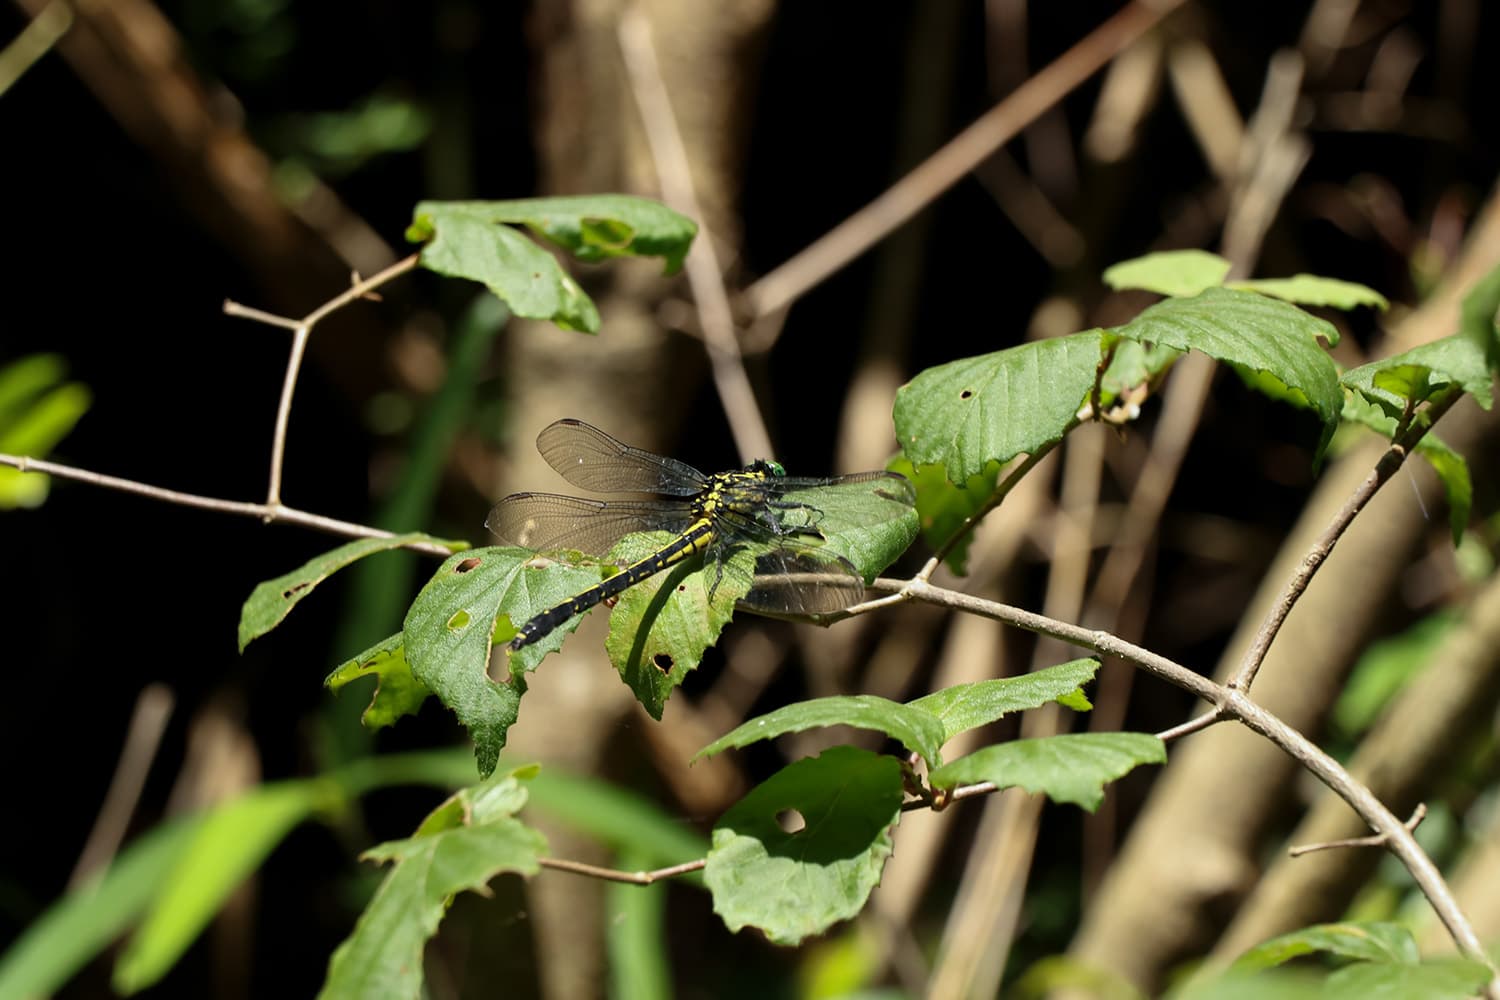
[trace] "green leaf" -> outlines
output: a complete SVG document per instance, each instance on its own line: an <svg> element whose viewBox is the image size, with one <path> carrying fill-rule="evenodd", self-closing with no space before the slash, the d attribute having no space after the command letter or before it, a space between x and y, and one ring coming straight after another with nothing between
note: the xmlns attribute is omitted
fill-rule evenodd
<svg viewBox="0 0 1500 1000"><path fill-rule="evenodd" d="M357 539L322 554L288 573L257 585L243 606L239 626L239 648L242 653L250 642L272 630L283 621L293 607L311 592L316 586L335 572L366 556L417 542L432 542L454 550L466 547L466 543L438 539L423 533L409 533L390 537Z"/></svg>
<svg viewBox="0 0 1500 1000"><path fill-rule="evenodd" d="M611 614L606 650L620 676L652 717L659 720L672 691L700 664L704 650L715 644L724 626L732 619L736 601L750 592L754 567L754 553L742 548L721 563L706 564L696 557L652 576L622 592ZM624 565L659 551L673 536L658 532L629 535L613 548L611 555Z"/></svg>
<svg viewBox="0 0 1500 1000"><path fill-rule="evenodd" d="M332 788L320 780L296 780L263 785L209 812L195 828L194 835L178 854L176 863L160 882L159 891L141 925L130 940L115 967L114 984L118 991L131 994L158 981L177 961L243 880L253 872L294 827L330 802Z"/></svg>
<svg viewBox="0 0 1500 1000"><path fill-rule="evenodd" d="M491 645L498 629L502 640L515 635L515 626L599 581L602 569L596 565L579 567L547 562L545 572L530 551L489 546L460 553L446 560L418 595L408 612L403 629L405 652L412 674L456 714L474 742L481 777L492 773L510 725L514 723L525 684L524 675L547 651L559 648L565 631L576 626L576 619L547 638L509 656L510 677L507 683L495 683L488 674ZM508 616L510 628L497 629L500 615Z"/></svg>
<svg viewBox="0 0 1500 1000"><path fill-rule="evenodd" d="M852 564L867 584L905 552L916 538L919 527L914 486L906 477L893 474L873 481L860 478L837 480L811 488L787 491L780 500L783 504L800 506L815 513L809 524L824 538L819 550L840 555ZM797 511L783 510L783 523L796 521Z"/></svg>
<svg viewBox="0 0 1500 1000"><path fill-rule="evenodd" d="M1496 266L1474 284L1462 302L1459 334L1480 347L1487 367L1492 370L1500 369L1500 266Z"/></svg>
<svg viewBox="0 0 1500 1000"><path fill-rule="evenodd" d="M898 391L893 414L899 442L906 456L915 466L941 464L952 482L964 482L986 471L990 463L1005 463L1021 453L1032 453L1059 440L1076 421L1076 415L1093 387L1103 345L1103 330L1091 331L1025 344L987 355L964 359L928 369Z"/></svg>
<svg viewBox="0 0 1500 1000"><path fill-rule="evenodd" d="M353 681L370 676L376 677L376 685L369 704L361 717L362 724L374 731L392 725L402 716L415 714L432 692L413 676L405 655L403 634L399 632L386 638L340 666L327 676L324 683L330 690L337 692Z"/></svg>
<svg viewBox="0 0 1500 1000"><path fill-rule="evenodd" d="M983 748L933 771L928 778L934 787L947 788L988 781L1000 788L1021 787L1032 793L1043 793L1056 802L1071 802L1093 812L1103 800L1104 786L1144 763L1163 763L1166 758L1165 745L1155 736L1139 733L1091 733L1060 735L1038 739L1022 739Z"/></svg>
<svg viewBox="0 0 1500 1000"><path fill-rule="evenodd" d="M1331 307L1347 311L1363 306L1386 310L1389 306L1387 299L1375 290L1361 284L1304 273L1287 278L1269 278L1231 282L1227 287L1256 292L1302 305Z"/></svg>
<svg viewBox="0 0 1500 1000"><path fill-rule="evenodd" d="M1381 963L1414 964L1419 961L1417 946L1409 931L1396 923L1334 923L1310 926L1274 938L1252 948L1235 960L1232 968L1238 971L1252 971L1279 965L1292 959L1315 953L1326 953L1352 960Z"/></svg>
<svg viewBox="0 0 1500 1000"><path fill-rule="evenodd" d="M66 372L66 365L58 355L39 354L21 358L0 368L0 451L39 458L45 455L69 433L91 405L91 393L80 383L61 384ZM0 470L0 510L37 507L44 501L49 491L50 476L3 466Z"/></svg>
<svg viewBox="0 0 1500 1000"><path fill-rule="evenodd" d="M1096 659L1084 658L1014 677L962 684L937 691L908 703L908 707L921 709L938 717L943 725L943 744L962 732L989 724L1007 714L1033 708L1074 695L1082 696L1081 686L1092 680L1100 665Z"/></svg>
<svg viewBox="0 0 1500 1000"><path fill-rule="evenodd" d="M931 548L938 549L946 543L962 528L966 520L980 511L994 493L1001 469L999 463L991 463L982 474L971 477L962 484L950 483L943 465L933 464L915 467L905 457L897 457L888 465L891 470L912 480L916 491L915 508L921 532ZM965 575L967 555L973 536L969 531L951 550L944 561L955 574Z"/></svg>
<svg viewBox="0 0 1500 1000"><path fill-rule="evenodd" d="M1336 428L1343 400L1336 367L1315 339L1321 337L1331 344L1338 341L1334 326L1289 304L1251 293L1223 288L1210 288L1190 298L1171 298L1153 305L1127 324L1114 328L1110 333L1127 339L1205 353L1211 357L1271 378L1286 388L1282 397L1316 411L1324 426L1316 454L1321 455Z"/></svg>
<svg viewBox="0 0 1500 1000"><path fill-rule="evenodd" d="M1417 442L1416 451L1430 463L1443 486L1449 513L1450 527L1455 545L1459 544L1467 527L1472 506L1473 487L1468 466L1465 460L1442 441L1435 433L1429 431ZM1398 421L1382 407L1370 402L1368 397L1352 392L1346 397L1342 417L1344 421L1368 427L1389 440L1394 440Z"/></svg>
<svg viewBox="0 0 1500 1000"><path fill-rule="evenodd" d="M146 832L124 847L108 868L53 903L12 942L0 958L0 997L44 997L58 992L62 986L131 925L152 900L196 833L202 819L195 817L171 821Z"/></svg>
<svg viewBox="0 0 1500 1000"><path fill-rule="evenodd" d="M606 890L606 943L609 960L610 987L608 995L612 1000L668 1000L671 996L672 971L670 941L665 916L668 885L664 882L642 885L615 882ZM644 851L630 849L616 861L623 870L641 870L651 866Z"/></svg>
<svg viewBox="0 0 1500 1000"><path fill-rule="evenodd" d="M1385 359L1364 365L1345 373L1341 381L1346 386L1381 406L1392 416L1399 417L1406 410L1408 400L1413 404L1424 402L1437 392L1455 384L1468 393L1486 410L1492 406L1491 373L1486 365L1483 347L1474 338L1461 334L1455 334L1417 347Z"/></svg>
<svg viewBox="0 0 1500 1000"><path fill-rule="evenodd" d="M1422 1000L1467 1000L1481 994L1492 975L1482 962L1467 960L1451 960L1419 964L1393 964L1373 962L1363 962L1336 971L1328 977L1323 995L1328 1000L1406 1000L1413 997Z"/></svg>
<svg viewBox="0 0 1500 1000"><path fill-rule="evenodd" d="M334 951L320 998L415 998L422 995L422 952L427 941L434 935L453 895L464 890L483 892L489 881L505 871L533 875L547 846L543 836L512 817L526 797L514 774L506 774L460 792L436 809L412 838L381 844L364 853L366 859L396 862L359 919L351 936Z"/></svg>
<svg viewBox="0 0 1500 1000"><path fill-rule="evenodd" d="M483 222L522 224L586 262L597 262L620 256L653 256L665 258L667 274L678 272L698 229L694 221L653 200L620 194L589 195L525 199L504 201L424 202L417 205L414 224L407 237L414 241L426 240L430 224L425 217L464 215Z"/></svg>
<svg viewBox="0 0 1500 1000"><path fill-rule="evenodd" d="M1459 620L1458 614L1450 609L1426 616L1398 634L1371 644L1354 665L1331 713L1332 726L1340 735L1351 739L1360 736L1370 728L1392 699L1424 670L1434 654Z"/></svg>
<svg viewBox="0 0 1500 1000"><path fill-rule="evenodd" d="M944 740L944 725L938 717L925 708L902 704L874 695L829 696L790 704L769 713L749 720L699 751L692 760L711 756L731 747L742 747L792 732L800 732L813 728L842 725L881 732L919 755L933 768L941 764L940 748Z"/></svg>
<svg viewBox="0 0 1500 1000"><path fill-rule="evenodd" d="M421 252L421 266L440 274L481 282L517 316L548 320L565 329L593 333L599 329L599 316L594 304L553 255L510 226L494 224L473 213L447 207L442 203L421 203L416 220L407 232L409 240L428 239Z"/></svg>
<svg viewBox="0 0 1500 1000"><path fill-rule="evenodd" d="M1135 404L1137 408L1144 389L1155 385L1162 374L1169 370L1182 355L1182 351L1159 344L1146 344L1127 340L1117 342L1109 365L1100 381L1100 406L1107 413L1112 406ZM1136 414L1132 412L1129 416L1132 420Z"/></svg>
<svg viewBox="0 0 1500 1000"><path fill-rule="evenodd" d="M758 927L776 944L792 945L858 913L863 907L891 851L890 827L899 819L903 794L900 762L851 747L833 747L817 757L796 761L755 788L717 823L704 875L714 900L714 908L733 932L747 926ZM779 820L794 814L805 824L795 832L784 831Z"/></svg>
<svg viewBox="0 0 1500 1000"><path fill-rule="evenodd" d="M1229 260L1196 248L1152 253L1113 265L1104 272L1103 279L1113 290L1140 289L1170 296L1192 296L1208 288L1221 285L1231 269Z"/></svg>
<svg viewBox="0 0 1500 1000"><path fill-rule="evenodd" d="M1276 1000L1327 1000L1325 989L1326 977L1312 970L1279 968L1250 973L1230 972L1207 979L1195 977L1180 990L1165 994L1173 1000Z"/></svg>
<svg viewBox="0 0 1500 1000"><path fill-rule="evenodd" d="M1052 955L1037 960L1016 980L1006 995L1014 1000L1035 1000L1073 990L1078 991L1081 996L1104 1000L1147 1000L1146 996L1123 974L1091 965L1067 955Z"/></svg>

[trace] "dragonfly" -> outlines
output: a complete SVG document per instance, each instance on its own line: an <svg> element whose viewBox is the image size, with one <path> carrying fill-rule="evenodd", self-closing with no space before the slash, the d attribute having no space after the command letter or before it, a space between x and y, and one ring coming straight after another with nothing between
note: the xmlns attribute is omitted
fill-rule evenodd
<svg viewBox="0 0 1500 1000"><path fill-rule="evenodd" d="M864 578L848 559L825 547L825 511L813 502L820 497L839 508L831 520L839 530L869 528L909 513L915 501L911 482L892 472L871 472L821 478L788 476L780 463L760 459L738 470L707 475L685 463L625 444L580 419L561 419L546 427L537 438L538 453L571 485L599 494L635 494L630 498L600 500L546 493L516 493L497 502L486 519L486 528L504 542L537 551L576 551L603 558L620 539L637 532L666 531L674 537L646 556L624 566L598 584L530 618L508 644L513 652L538 641L571 619L672 566L699 556L713 571L710 601L723 579L725 561L744 547L756 553L751 590L737 602L743 608L774 616L816 616L846 609L864 598Z"/></svg>

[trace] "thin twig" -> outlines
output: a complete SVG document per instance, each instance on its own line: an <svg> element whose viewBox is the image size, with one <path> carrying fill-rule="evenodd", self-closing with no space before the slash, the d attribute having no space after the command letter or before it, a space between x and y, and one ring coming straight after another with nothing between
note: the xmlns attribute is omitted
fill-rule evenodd
<svg viewBox="0 0 1500 1000"><path fill-rule="evenodd" d="M1455 389L1434 400L1425 412L1428 419L1414 423L1401 433L1361 484L1345 502L1312 546L1269 610L1228 686L1237 690L1248 691L1289 613L1355 517L1402 465L1410 452L1425 433L1461 397Z"/></svg>
<svg viewBox="0 0 1500 1000"><path fill-rule="evenodd" d="M1244 691L1214 682L1184 666L1102 630L1092 630L1021 609L932 585L921 578L903 581L879 577L872 585L872 589L898 593L906 597L987 617L1105 655L1117 656L1210 703L1225 719L1235 719L1272 742L1349 803L1404 864L1463 954L1496 969L1439 871L1402 822L1331 756L1269 711L1252 701ZM967 795L984 791L978 787Z"/></svg>
<svg viewBox="0 0 1500 1000"><path fill-rule="evenodd" d="M538 859L540 866L609 881L642 885L649 885L657 881L703 869L706 865L705 858L651 871L626 872L565 859L542 857Z"/></svg>
<svg viewBox="0 0 1500 1000"><path fill-rule="evenodd" d="M689 160L661 73L647 19L635 6L629 6L622 15L616 33L665 202L672 208L699 221L700 231L685 260L685 270L693 295L715 384L742 461L773 455L770 439L742 360L731 309L713 239L695 192Z"/></svg>
<svg viewBox="0 0 1500 1000"><path fill-rule="evenodd" d="M1163 742L1171 742L1208 728L1220 722L1225 721L1226 717L1216 710L1212 710L1199 716L1156 734Z"/></svg>
<svg viewBox="0 0 1500 1000"><path fill-rule="evenodd" d="M1390 840L1384 833L1367 836L1354 838L1345 838L1331 841L1290 847L1288 851L1289 857L1298 857L1312 852L1335 849L1365 847L1386 847ZM1408 831L1413 832L1426 816L1427 810L1425 803L1419 803L1410 818L1403 825Z"/></svg>
<svg viewBox="0 0 1500 1000"><path fill-rule="evenodd" d="M747 289L746 297L755 316L777 313L871 247L968 174L993 153L1066 96L1183 2L1170 0L1148 3L1132 2L1019 87L880 196Z"/></svg>
<svg viewBox="0 0 1500 1000"><path fill-rule="evenodd" d="M222 308L226 314L292 330L293 338L274 425L266 505L279 508L286 439L292 400L308 340L315 324L336 310L368 295L375 289L417 266L420 260L420 254L414 254L396 262L370 278L353 280L348 289L326 302L299 320L283 317L227 300Z"/></svg>
<svg viewBox="0 0 1500 1000"><path fill-rule="evenodd" d="M0 453L0 465L13 467L23 472L42 473L147 497L164 502L240 516L257 518L267 523L291 523L330 534L354 538L388 538L395 533L381 529L314 514L279 504L235 501L176 491L43 460ZM451 550L434 543L414 542L403 547L411 550L446 558Z"/></svg>

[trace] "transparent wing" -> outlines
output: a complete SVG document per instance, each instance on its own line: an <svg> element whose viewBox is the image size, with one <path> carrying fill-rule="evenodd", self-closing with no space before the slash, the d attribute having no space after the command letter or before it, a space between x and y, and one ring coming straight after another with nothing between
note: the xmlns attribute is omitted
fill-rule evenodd
<svg viewBox="0 0 1500 1000"><path fill-rule="evenodd" d="M751 590L739 603L742 607L771 616L801 616L825 614L843 610L863 600L865 591L863 582L852 564L833 553L794 544L784 544L758 556Z"/></svg>
<svg viewBox="0 0 1500 1000"><path fill-rule="evenodd" d="M700 492L707 484L706 476L682 462L627 445L591 425L575 419L562 419L544 428L537 438L538 452L569 483L594 492L634 492L686 496Z"/></svg>
<svg viewBox="0 0 1500 1000"><path fill-rule="evenodd" d="M604 556L614 544L627 534L649 530L682 531L692 520L691 508L681 503L638 501L601 501L544 493L521 493L506 497L493 507L485 522L486 528L504 542L539 551L573 549L597 556Z"/></svg>

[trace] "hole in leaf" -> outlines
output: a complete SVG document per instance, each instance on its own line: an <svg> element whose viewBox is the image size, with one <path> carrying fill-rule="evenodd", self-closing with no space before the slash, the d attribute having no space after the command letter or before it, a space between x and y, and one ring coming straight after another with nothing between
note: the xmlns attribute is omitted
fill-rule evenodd
<svg viewBox="0 0 1500 1000"><path fill-rule="evenodd" d="M482 564L480 558L471 557L463 560L454 567L454 572L460 574L469 572Z"/></svg>
<svg viewBox="0 0 1500 1000"><path fill-rule="evenodd" d="M471 619L469 614L464 610L459 610L446 622L447 626L450 630L457 631L466 628L469 624Z"/></svg>
<svg viewBox="0 0 1500 1000"><path fill-rule="evenodd" d="M654 654L652 661L653 665L665 674L669 674L674 665L673 659L669 654L663 653Z"/></svg>
<svg viewBox="0 0 1500 1000"><path fill-rule="evenodd" d="M960 392L960 400L967 400L973 396L972 390L966 389Z"/></svg>
<svg viewBox="0 0 1500 1000"><path fill-rule="evenodd" d="M282 596L285 599L289 599L294 595L310 586L310 582L302 581L283 591Z"/></svg>
<svg viewBox="0 0 1500 1000"><path fill-rule="evenodd" d="M685 584L680 584L677 588L679 593L685 593L686 589Z"/></svg>
<svg viewBox="0 0 1500 1000"><path fill-rule="evenodd" d="M800 812L795 809L785 809L777 813L775 818L778 825L785 833L794 834L801 832L806 826L806 821Z"/></svg>

